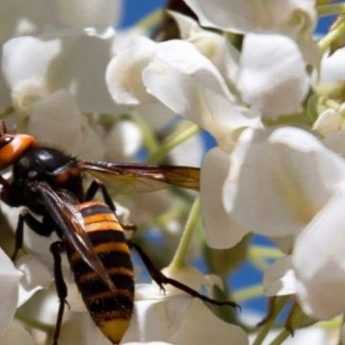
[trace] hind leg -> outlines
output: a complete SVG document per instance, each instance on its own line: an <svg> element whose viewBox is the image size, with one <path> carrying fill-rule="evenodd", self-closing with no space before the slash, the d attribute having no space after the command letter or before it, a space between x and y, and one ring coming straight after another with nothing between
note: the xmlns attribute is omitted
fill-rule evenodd
<svg viewBox="0 0 345 345"><path fill-rule="evenodd" d="M153 280L159 285L162 290L165 290L164 287L165 284L169 284L180 290L185 292L191 296L198 298L208 303L219 306L229 306L239 308L239 305L234 302L230 301L221 301L210 298L204 295L184 284L174 279L170 278L166 276L158 269L155 266L151 260L141 248L137 245L129 241L129 246L137 251L150 274Z"/></svg>

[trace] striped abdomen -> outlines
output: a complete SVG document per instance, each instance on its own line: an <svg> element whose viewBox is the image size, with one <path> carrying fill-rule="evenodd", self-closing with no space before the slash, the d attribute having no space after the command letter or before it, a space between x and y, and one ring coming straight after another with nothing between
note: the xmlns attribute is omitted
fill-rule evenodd
<svg viewBox="0 0 345 345"><path fill-rule="evenodd" d="M83 217L85 225L85 229L93 245L95 251L102 262L113 282L115 287L115 291L111 291L106 284L81 258L79 254L71 246L67 244L68 250L68 256L76 282L87 308L95 322L102 331L114 344L118 344L126 331L128 327L133 308L134 290L134 274L128 246L122 228L113 212L103 203L96 201L82 203L77 207Z"/></svg>

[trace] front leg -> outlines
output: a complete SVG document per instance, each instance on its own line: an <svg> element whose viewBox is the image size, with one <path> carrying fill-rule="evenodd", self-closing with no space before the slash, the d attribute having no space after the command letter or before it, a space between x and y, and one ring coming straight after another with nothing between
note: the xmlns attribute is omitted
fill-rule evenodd
<svg viewBox="0 0 345 345"><path fill-rule="evenodd" d="M180 290L185 292L191 296L198 298L208 303L213 304L219 306L229 306L239 308L239 305L234 302L230 301L221 301L210 298L204 295L184 284L174 279L170 278L166 276L158 269L155 266L151 260L141 248L137 245L130 241L128 241L130 247L135 249L138 253L150 274L152 278L160 287L163 291L165 290L164 285L169 284Z"/></svg>
<svg viewBox="0 0 345 345"><path fill-rule="evenodd" d="M42 236L49 237L53 231L53 230L48 227L42 222L38 220L28 212L29 211L25 209L20 212L17 225L15 232L15 246L14 251L11 257L12 260L15 261L17 257L20 250L22 249L23 245L24 228L24 224L28 225L35 233Z"/></svg>
<svg viewBox="0 0 345 345"><path fill-rule="evenodd" d="M54 262L54 272L55 282L57 293L59 300L59 308L58 313L55 330L53 338L53 345L58 345L58 341L61 329L63 318L64 310L67 303L66 298L68 293L66 284L64 280L63 275L61 261L61 255L65 250L63 242L59 241L54 243L50 246L50 250L53 256Z"/></svg>

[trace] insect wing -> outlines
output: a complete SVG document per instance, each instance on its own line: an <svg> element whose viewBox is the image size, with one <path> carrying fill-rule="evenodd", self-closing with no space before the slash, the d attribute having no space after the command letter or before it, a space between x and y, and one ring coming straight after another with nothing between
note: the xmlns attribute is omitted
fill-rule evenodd
<svg viewBox="0 0 345 345"><path fill-rule="evenodd" d="M139 192L150 192L165 188L170 185L178 187L190 189L198 191L200 186L200 168L177 166L153 166L141 164L123 164L108 162L104 162L100 161L96 162L80 161L80 168L87 171L88 173L110 185L114 191L118 193Z"/></svg>
<svg viewBox="0 0 345 345"><path fill-rule="evenodd" d="M61 198L47 183L40 183L37 185L37 189L45 203L47 211L54 220L59 226L64 235L68 241L81 256L86 263L95 271L113 292L116 289L108 273L104 267L101 261L94 251L92 244L84 229L84 225L83 218L75 207Z"/></svg>

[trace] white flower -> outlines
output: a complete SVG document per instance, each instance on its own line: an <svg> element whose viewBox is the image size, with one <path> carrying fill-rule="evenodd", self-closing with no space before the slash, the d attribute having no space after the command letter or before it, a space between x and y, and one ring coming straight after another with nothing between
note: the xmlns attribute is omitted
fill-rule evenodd
<svg viewBox="0 0 345 345"><path fill-rule="evenodd" d="M337 111L333 109L326 109L325 111L321 113L313 125L313 130L314 130L319 133L324 137L326 138L336 132L339 132L342 128L343 124L343 120L341 114Z"/></svg>
<svg viewBox="0 0 345 345"><path fill-rule="evenodd" d="M291 260L291 256L285 256L272 264L269 268L265 270L263 282L264 290L266 296L275 296L292 295L296 293L296 280L295 273L292 266Z"/></svg>
<svg viewBox="0 0 345 345"><path fill-rule="evenodd" d="M90 31L61 35L61 34L45 40L29 36L16 38L8 41L4 46L2 67L4 75L11 91L13 100L19 111L27 112L34 102L61 89L67 90L74 96L79 107L83 112L110 112L114 111L114 105L109 96L104 79L106 65L110 58L112 45L114 36L112 31L102 36Z"/></svg>
<svg viewBox="0 0 345 345"><path fill-rule="evenodd" d="M195 135L190 138L170 151L169 155L174 165L191 166L200 167L201 162L204 154L204 150L203 143L201 135Z"/></svg>
<svg viewBox="0 0 345 345"><path fill-rule="evenodd" d="M304 130L286 127L273 130L247 130L241 136L238 143L231 156L231 168L223 192L225 208L230 215L240 224L256 232L277 237L300 232L337 192L339 187L345 183L344 175L345 163L342 158L329 150L316 138Z"/></svg>
<svg viewBox="0 0 345 345"><path fill-rule="evenodd" d="M177 23L180 33L182 39L193 44L197 49L215 65L224 76L230 80L234 80L238 70L239 58L240 53L230 42L224 35L207 30L200 27L197 21L192 18L177 12L170 11L169 13Z"/></svg>
<svg viewBox="0 0 345 345"><path fill-rule="evenodd" d="M191 40L187 42L176 40L160 43L156 43L146 38L137 38L125 49L118 52L109 65L107 71L107 81L109 90L114 100L118 103L134 106L159 103L177 115L181 115L194 122L211 133L217 140L219 145L226 150L230 150L234 142L234 132L240 128L261 126L259 116L274 118L292 113L299 112L309 89L310 80L305 68L305 61L296 43L285 35L258 35L246 35L238 67L235 61L231 72L223 71L224 77L212 62L204 56L203 49ZM185 23L188 19L183 17L185 29L189 24L190 36L196 35L193 23ZM230 92L226 80L237 90L236 96ZM222 49L221 56L226 60L227 49ZM162 113L168 113L162 107ZM207 36L201 36L203 41Z"/></svg>
<svg viewBox="0 0 345 345"><path fill-rule="evenodd" d="M222 195L224 182L226 179L230 165L230 155L217 147L207 153L202 166L201 173L201 192L200 194L203 220L204 222L206 239L209 246L213 248L222 249L232 247L238 243L249 231L238 225L227 213L224 207Z"/></svg>
<svg viewBox="0 0 345 345"><path fill-rule="evenodd" d="M142 145L143 139L141 132L138 126L132 121L124 120L115 123L110 130L106 135L104 145L106 149L105 159L113 160L123 160L134 155L139 149Z"/></svg>
<svg viewBox="0 0 345 345"><path fill-rule="evenodd" d="M33 338L29 332L25 329L23 324L17 320L13 320L4 334L1 335L1 344L4 345L35 345L34 339Z"/></svg>
<svg viewBox="0 0 345 345"><path fill-rule="evenodd" d="M131 105L137 105L155 102L159 101L174 113L188 118L207 130L227 146L227 141L232 142L231 131L238 128L258 124L259 120L246 109L237 104L234 96L230 93L224 80L216 67L191 44L180 40L176 40L160 43L156 43L145 38L139 38L133 41L133 47L117 54L110 63L107 70L107 81L110 93L116 102Z"/></svg>
<svg viewBox="0 0 345 345"><path fill-rule="evenodd" d="M297 285L297 294L305 312L320 319L327 319L343 312L345 308L345 300L344 296L345 284L344 264L345 260L343 248L345 241L344 230L345 219L343 209L345 198L345 194L343 190L339 189L337 194L332 197L321 211L297 238L292 256L293 267L296 273Z"/></svg>
<svg viewBox="0 0 345 345"><path fill-rule="evenodd" d="M319 50L312 36L317 20L315 5L315 0L252 0L248 2L233 0L217 0L213 2L205 0L184 0L197 15L202 25L208 27L218 28L226 31L246 34L250 33L263 34L280 34L288 36L296 42L300 48L305 59L308 63L314 66L318 65L319 61Z"/></svg>
<svg viewBox="0 0 345 345"><path fill-rule="evenodd" d="M1 263L0 267L0 277L1 281L0 290L1 309L0 310L0 334L3 335L9 328L13 320L17 308L26 302L38 291L48 286L51 281L51 276L43 265L35 258L30 256L22 257L18 263L18 267L17 269L0 247L0 259ZM7 336L12 336L8 332Z"/></svg>
<svg viewBox="0 0 345 345"><path fill-rule="evenodd" d="M233 0L216 0L211 2L207 0L184 0L192 9L197 14L202 25L221 29L232 32L242 33L255 32L277 32L312 30L315 24L316 19L315 0L268 0L264 1L260 0L252 0L249 2L245 2Z"/></svg>
<svg viewBox="0 0 345 345"><path fill-rule="evenodd" d="M345 184L345 163L342 158L327 148L316 138L304 130L286 127L273 130L248 129L243 132L229 158L220 150L211 151L202 168L201 189L201 195L202 207L206 225L207 239L211 246L222 248L236 244L245 234L251 231L275 238L298 234L309 223L337 192L340 186Z"/></svg>
<svg viewBox="0 0 345 345"><path fill-rule="evenodd" d="M0 268L0 275L1 279L0 294L1 305L0 314L0 334L3 334L4 332L9 326L13 318L17 308L19 283L22 276L22 273L18 270L15 267L11 261L0 247L0 259L1 263Z"/></svg>
<svg viewBox="0 0 345 345"><path fill-rule="evenodd" d="M281 115L285 115L298 112L302 109L302 104L308 92L310 80L307 73L304 59L296 43L287 36L277 35L247 34L244 39L243 47L240 59L240 65L238 75L237 86L241 93L243 101L260 113L262 117L266 117L275 118Z"/></svg>
<svg viewBox="0 0 345 345"><path fill-rule="evenodd" d="M47 3L43 0L5 0L1 2L2 13L5 13L0 24L1 32L0 41L16 36L30 34L41 34L46 32L50 32L69 29L82 29L86 27L96 27L100 29L104 29L115 24L119 17L121 6L121 0L99 0L101 1L89 0L84 1L76 0L67 1L65 0L54 0Z"/></svg>
<svg viewBox="0 0 345 345"><path fill-rule="evenodd" d="M16 265L17 269L23 274L19 285L18 300L17 307L20 307L39 291L46 289L50 286L53 281L53 275L46 265L41 262L36 256L32 255L24 255L17 260Z"/></svg>
<svg viewBox="0 0 345 345"><path fill-rule="evenodd" d="M44 40L29 36L13 39L7 42L4 47L3 70L11 91L12 99L17 111L17 125L18 129L34 135L43 144L59 148L70 154L83 158L94 159L103 159L111 156L113 160L126 158L134 153L139 149L142 139L138 129L135 130L134 125L127 125L127 132L122 132L120 137L110 133L105 133L104 129L98 125L98 118L87 117L83 112L103 112L116 113L117 109L109 96L104 78L106 65L110 57L114 37L112 31L106 35L100 36L89 30L88 32L58 36L53 39ZM114 153L119 153L122 155L115 158ZM83 58L85 63L79 63Z"/></svg>
<svg viewBox="0 0 345 345"><path fill-rule="evenodd" d="M114 25L118 19L121 9L122 0L99 0L101 1L89 0L84 1L76 0L67 1L65 0L55 0L47 2L43 0L5 0L1 2L2 20L0 24L0 55L2 51L2 44L8 39L19 36L26 35L56 34L56 32L77 31L87 27L97 27L98 30L102 31ZM0 101L2 108L10 104L9 94L2 76L0 76ZM39 53L34 56L40 60L41 56ZM20 60L25 61L25 59Z"/></svg>
<svg viewBox="0 0 345 345"><path fill-rule="evenodd" d="M345 61L344 63L345 55L345 48L338 49L330 55L327 52L323 57L321 62L320 79L320 83L339 83L343 84L345 81Z"/></svg>
<svg viewBox="0 0 345 345"><path fill-rule="evenodd" d="M106 81L109 92L113 100L118 105L128 106L130 111L134 111L145 118L155 128L160 128L170 121L173 114L172 111L160 103L148 93L143 82L143 72L149 63L154 54L156 47L156 43L145 37L134 35L114 43L115 55L110 62L106 71Z"/></svg>
<svg viewBox="0 0 345 345"><path fill-rule="evenodd" d="M83 116L75 103L75 99L70 94L64 90L60 90L34 103L31 107L31 115L22 123L17 120L18 129L34 135L41 144L58 148L72 155L76 155L81 158L94 159L99 159L105 156L105 147L99 134L88 123L87 119Z"/></svg>

